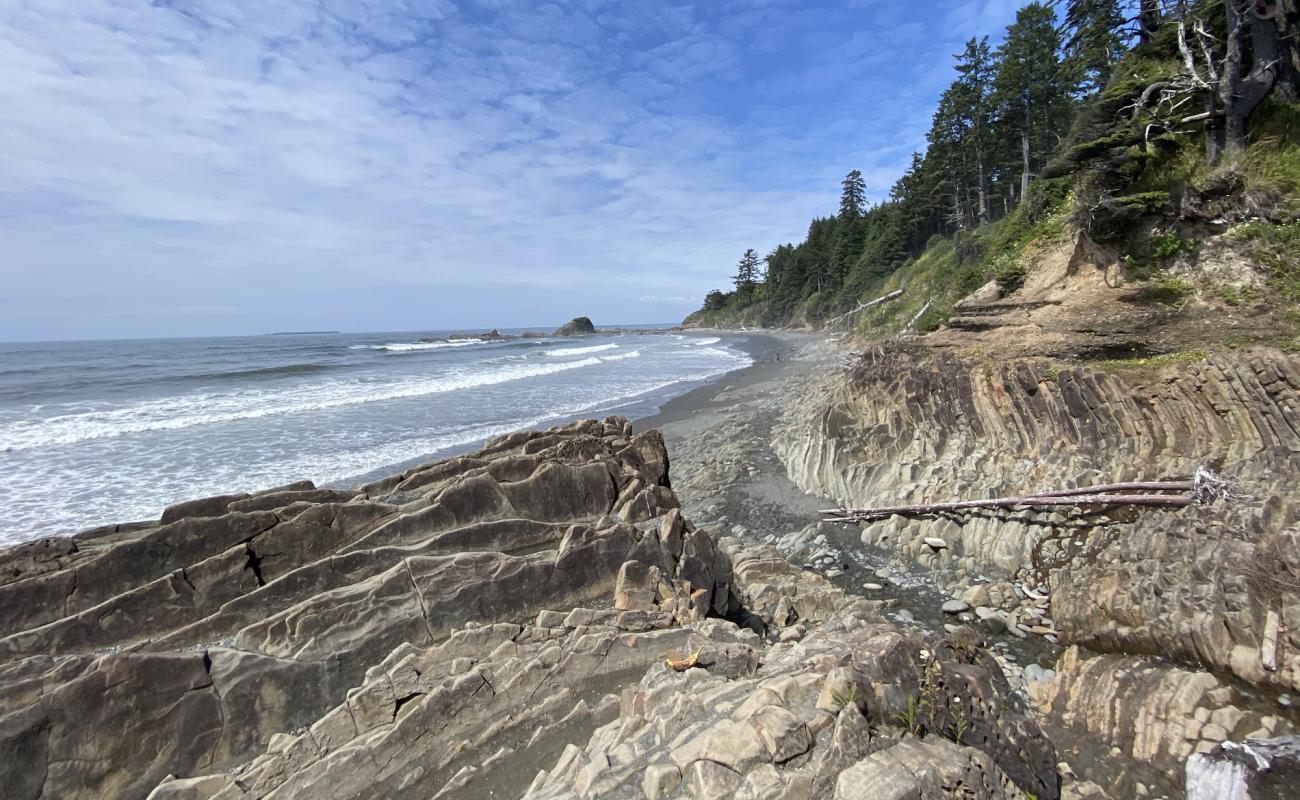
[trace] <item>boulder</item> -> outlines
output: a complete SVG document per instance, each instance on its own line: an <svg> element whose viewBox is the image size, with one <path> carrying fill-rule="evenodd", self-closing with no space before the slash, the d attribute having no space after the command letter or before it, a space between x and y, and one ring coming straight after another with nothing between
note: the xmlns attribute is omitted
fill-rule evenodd
<svg viewBox="0 0 1300 800"><path fill-rule="evenodd" d="M590 318L582 316L573 319L563 325L554 332L553 336L564 337L577 336L595 334L596 330Z"/></svg>

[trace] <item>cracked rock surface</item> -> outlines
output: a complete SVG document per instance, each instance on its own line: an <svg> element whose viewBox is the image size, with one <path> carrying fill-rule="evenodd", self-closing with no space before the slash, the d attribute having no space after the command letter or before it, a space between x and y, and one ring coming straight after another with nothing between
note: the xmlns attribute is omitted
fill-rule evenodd
<svg viewBox="0 0 1300 800"><path fill-rule="evenodd" d="M1061 792L1055 748L989 656L967 635L928 640L885 621L877 603L847 595L823 577L794 567L774 548L735 538L715 539L683 516L669 480L667 451L657 430L634 434L628 421L614 417L501 437L476 453L423 466L346 492L301 483L257 494L207 498L170 507L158 522L106 527L0 550L0 786L12 798L94 798L773 797L857 797L865 786L888 786L897 797L1056 798Z"/></svg>

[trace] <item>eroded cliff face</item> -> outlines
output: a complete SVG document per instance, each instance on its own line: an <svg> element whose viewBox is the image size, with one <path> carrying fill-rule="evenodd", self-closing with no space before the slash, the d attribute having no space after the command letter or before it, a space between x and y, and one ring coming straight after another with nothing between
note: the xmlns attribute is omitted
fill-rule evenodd
<svg viewBox="0 0 1300 800"><path fill-rule="evenodd" d="M793 568L775 549L728 538L717 542L682 516L668 479L668 456L658 431L634 435L626 419L611 418L504 437L469 456L431 464L343 493L300 484L258 494L208 498L171 507L157 523L105 528L0 550L0 780L5 798L144 798L163 799L521 797L540 798L857 798L867 791L898 797L1055 800L1061 793L1057 750L971 631L926 640L884 621L879 604L846 595L821 576Z"/></svg>
<svg viewBox="0 0 1300 800"><path fill-rule="evenodd" d="M1017 632L1041 634L1068 647L1050 683L1031 684L1031 692L1068 751L1132 755L1120 769L1130 781L1152 772L1177 786L1185 757L1225 739L1294 730L1294 717L1275 698L1300 686L1300 355L1262 347L1227 350L1207 358L1159 366L1099 367L1035 355L1031 335L1053 326L1049 356L1101 346L1106 339L1080 321L1102 318L1133 335L1114 299L1091 306L1057 299L1046 288L1029 304L975 305L988 324L869 349L847 369L791 405L772 442L796 484L848 506L873 506L1010 495L1120 481L1189 478L1202 466L1235 480L1236 498L1180 510L1101 509L1065 512L997 511L923 518L894 517L862 527L862 541L925 565L984 616L994 612ZM1061 284L1081 280L1078 250L1059 276ZM1000 330L997 315L1015 318Z"/></svg>

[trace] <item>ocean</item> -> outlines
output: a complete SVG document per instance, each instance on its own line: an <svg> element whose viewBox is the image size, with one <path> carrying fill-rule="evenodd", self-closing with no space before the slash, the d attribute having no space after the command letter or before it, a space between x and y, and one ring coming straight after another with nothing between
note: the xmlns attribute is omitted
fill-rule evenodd
<svg viewBox="0 0 1300 800"><path fill-rule="evenodd" d="M242 337L0 344L0 545L112 523L155 518L167 504L209 495L262 489L305 478L322 485L348 485L467 449L497 435L589 416L622 415L633 419L655 413L666 400L752 362L734 338L692 334L636 332L565 339L542 337L496 341L451 337L456 331L348 334L284 334Z"/></svg>

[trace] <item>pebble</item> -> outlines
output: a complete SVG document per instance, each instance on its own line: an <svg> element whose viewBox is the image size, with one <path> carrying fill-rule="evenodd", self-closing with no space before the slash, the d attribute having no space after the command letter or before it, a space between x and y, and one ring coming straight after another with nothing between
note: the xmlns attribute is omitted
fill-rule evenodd
<svg viewBox="0 0 1300 800"><path fill-rule="evenodd" d="M954 599L946 601L942 605L942 611L947 614L959 614L969 610L969 605L963 601Z"/></svg>
<svg viewBox="0 0 1300 800"><path fill-rule="evenodd" d="M875 570L875 576L879 578L886 579L890 578L892 576L892 572L889 568L886 567Z"/></svg>
<svg viewBox="0 0 1300 800"><path fill-rule="evenodd" d="M914 616L911 612L906 609L902 609L897 612L897 616L901 619L905 621L910 622L914 621Z"/></svg>
<svg viewBox="0 0 1300 800"><path fill-rule="evenodd" d="M827 578L834 578L844 574L842 570L836 569L829 569L824 573Z"/></svg>
<svg viewBox="0 0 1300 800"><path fill-rule="evenodd" d="M937 537L925 537L924 542L925 544L935 550L939 550L948 548L948 543L943 538Z"/></svg>
<svg viewBox="0 0 1300 800"><path fill-rule="evenodd" d="M1055 674L1055 670L1047 669L1037 664L1031 663L1024 668L1024 676L1027 682L1031 683L1046 682L1051 680Z"/></svg>
<svg viewBox="0 0 1300 800"><path fill-rule="evenodd" d="M862 584L862 588L866 590L872 591L876 591L883 590L884 586L882 584L869 582Z"/></svg>

